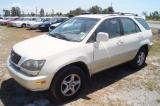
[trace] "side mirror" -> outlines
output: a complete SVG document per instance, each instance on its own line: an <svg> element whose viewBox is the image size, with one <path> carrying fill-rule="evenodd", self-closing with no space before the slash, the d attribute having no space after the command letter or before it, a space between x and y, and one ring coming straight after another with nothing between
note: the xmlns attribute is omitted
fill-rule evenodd
<svg viewBox="0 0 160 106"><path fill-rule="evenodd" d="M97 42L104 41L102 42L108 41L109 37L108 33L100 32L97 34L96 40Z"/></svg>

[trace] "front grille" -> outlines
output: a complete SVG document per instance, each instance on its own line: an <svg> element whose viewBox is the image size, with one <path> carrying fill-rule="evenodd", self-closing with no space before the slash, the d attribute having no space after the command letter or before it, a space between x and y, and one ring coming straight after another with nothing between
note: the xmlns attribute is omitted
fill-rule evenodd
<svg viewBox="0 0 160 106"><path fill-rule="evenodd" d="M13 63L18 64L21 58L21 56L16 53L15 53L12 49L11 54L10 56Z"/></svg>

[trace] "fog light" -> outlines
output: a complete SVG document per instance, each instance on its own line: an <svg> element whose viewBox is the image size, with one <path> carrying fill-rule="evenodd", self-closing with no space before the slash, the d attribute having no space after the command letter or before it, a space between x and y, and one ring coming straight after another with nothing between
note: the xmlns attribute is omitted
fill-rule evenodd
<svg viewBox="0 0 160 106"><path fill-rule="evenodd" d="M39 81L41 82L36 82L37 85L43 84L47 82L45 81Z"/></svg>

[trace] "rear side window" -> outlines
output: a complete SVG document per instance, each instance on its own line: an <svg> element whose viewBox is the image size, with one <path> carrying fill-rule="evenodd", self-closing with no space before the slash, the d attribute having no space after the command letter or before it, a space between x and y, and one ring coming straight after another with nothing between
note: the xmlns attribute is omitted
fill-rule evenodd
<svg viewBox="0 0 160 106"><path fill-rule="evenodd" d="M127 34L131 34L140 32L140 30L136 23L132 20L128 18L121 18L122 26L123 26L123 30L125 35Z"/></svg>
<svg viewBox="0 0 160 106"><path fill-rule="evenodd" d="M149 26L144 19L140 18L135 18L146 30L150 30L150 27Z"/></svg>

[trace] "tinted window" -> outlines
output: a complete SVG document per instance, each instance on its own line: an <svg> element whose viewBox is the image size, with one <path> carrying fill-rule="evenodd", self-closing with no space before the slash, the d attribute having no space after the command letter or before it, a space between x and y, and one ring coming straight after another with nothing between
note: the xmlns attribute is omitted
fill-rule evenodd
<svg viewBox="0 0 160 106"><path fill-rule="evenodd" d="M104 32L109 34L109 38L111 38L116 37L120 35L120 27L118 19L109 19L111 20L106 20L103 22L101 24L98 28L97 30L97 34L99 32Z"/></svg>
<svg viewBox="0 0 160 106"><path fill-rule="evenodd" d="M134 18L147 30L151 29L150 28L149 26L144 19L140 18Z"/></svg>
<svg viewBox="0 0 160 106"><path fill-rule="evenodd" d="M121 20L123 28L124 34L130 34L140 32L140 30L136 23L132 20L128 18L122 18Z"/></svg>

